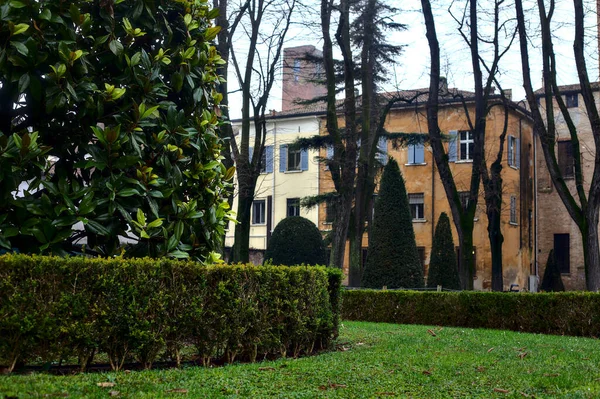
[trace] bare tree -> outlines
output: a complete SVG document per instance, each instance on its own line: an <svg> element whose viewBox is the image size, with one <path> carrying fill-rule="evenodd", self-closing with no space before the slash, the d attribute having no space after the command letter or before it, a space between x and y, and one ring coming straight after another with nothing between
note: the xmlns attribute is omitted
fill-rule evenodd
<svg viewBox="0 0 600 399"><path fill-rule="evenodd" d="M553 45L552 24L555 8L555 0L537 0L537 6L540 22L540 31L534 34L541 34L543 74L543 95L546 105L544 112L536 100L531 80L528 44L529 36L535 32L528 32L522 0L515 0L517 22L520 42L523 82L532 116L534 133L539 137L547 168L554 186L567 211L580 230L582 236L587 290L600 291L600 250L598 228L600 205L600 151L596 151L594 157L594 168L587 192L584 184L583 163L577 129L559 89L557 81L557 63ZM574 0L574 21L575 31L573 47L579 85L593 137L595 148L600 148L600 115L594 99L592 86L590 82L584 52L585 47L584 36L584 8L582 0ZM553 102L558 105L559 110L566 123L571 140L574 161L575 193L570 192L558 163L555 151L557 132Z"/></svg>
<svg viewBox="0 0 600 399"><path fill-rule="evenodd" d="M236 164L238 188L238 197L237 220L233 250L233 261L247 262L249 257L250 213L255 194L256 183L261 169L261 159L265 149L267 104L276 76L285 40L296 4L296 0L251 0L241 5L241 11L235 19L227 38L231 64L234 68L242 96L242 117L240 135L238 141L230 129L231 151ZM243 30L242 39L248 43L246 57L242 62L231 43L239 25ZM254 133L254 141L250 142L252 129ZM250 157L250 147L253 147L253 155Z"/></svg>
<svg viewBox="0 0 600 399"><path fill-rule="evenodd" d="M473 120L465 103L464 109L470 130L481 129L480 133L483 155L481 169L481 177L483 185L486 213L488 221L488 235L492 258L492 291L503 291L502 247L504 239L501 229L501 218L503 183L502 177L504 146L508 128L509 102L505 95L497 78L501 59L509 50L516 36L516 27L511 25L512 19L501 19L503 8L506 4L506 0L494 0L491 11L479 8L476 1L467 1L459 18L452 11L453 1L449 10L451 15L458 24L458 31L470 50L472 67L474 72L475 86L475 121L481 120L478 126ZM504 116L503 128L499 138L498 150L490 159L486 159L485 144L486 119L493 107L502 107ZM490 35L484 35L478 28L479 18L484 18L489 16L491 20L486 21L488 25L494 27ZM490 48L491 57L486 60L481 44ZM500 90L501 102L496 98L492 98L494 93L494 83ZM503 31L505 35L506 45L502 46L500 36ZM477 91L483 91L479 96ZM484 73L488 74L484 80Z"/></svg>

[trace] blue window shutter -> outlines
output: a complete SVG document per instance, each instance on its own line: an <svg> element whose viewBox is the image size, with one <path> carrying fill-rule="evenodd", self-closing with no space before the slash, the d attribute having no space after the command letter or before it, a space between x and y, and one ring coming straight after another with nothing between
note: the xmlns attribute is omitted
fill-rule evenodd
<svg viewBox="0 0 600 399"><path fill-rule="evenodd" d="M301 152L301 170L303 171L307 171L308 169L308 150L306 149L302 149Z"/></svg>
<svg viewBox="0 0 600 399"><path fill-rule="evenodd" d="M415 145L409 145L408 148L408 164L414 164L415 162Z"/></svg>
<svg viewBox="0 0 600 399"><path fill-rule="evenodd" d="M507 162L509 166L514 166L512 156L514 143L513 145L513 136L508 135L507 148Z"/></svg>
<svg viewBox="0 0 600 399"><path fill-rule="evenodd" d="M280 152L279 156L280 162L280 169L279 167L280 172L285 172L287 168L287 145L280 145L280 149L279 147Z"/></svg>
<svg viewBox="0 0 600 399"><path fill-rule="evenodd" d="M419 145L415 145L414 159L414 163L418 164L422 164L425 162L424 159L424 145L422 144L417 144Z"/></svg>
<svg viewBox="0 0 600 399"><path fill-rule="evenodd" d="M516 141L516 161L515 163L517 168L520 168L520 139L517 138L515 141Z"/></svg>
<svg viewBox="0 0 600 399"><path fill-rule="evenodd" d="M326 158L329 160L333 159L334 153L334 147L330 145L326 147Z"/></svg>
<svg viewBox="0 0 600 399"><path fill-rule="evenodd" d="M253 147L249 147L248 158L248 162L250 163L252 162L253 154Z"/></svg>
<svg viewBox="0 0 600 399"><path fill-rule="evenodd" d="M454 130L450 130L452 131L449 131L450 140L448 148L448 152L449 162L456 162L457 158L457 149L458 131Z"/></svg>
<svg viewBox="0 0 600 399"><path fill-rule="evenodd" d="M378 153L377 155L379 160L382 165L386 165L387 163L388 158L387 143L387 138L385 137L380 137L378 141L377 146Z"/></svg>
<svg viewBox="0 0 600 399"><path fill-rule="evenodd" d="M265 169L267 173L272 173L273 171L273 146L267 146L265 147L266 157L266 162Z"/></svg>

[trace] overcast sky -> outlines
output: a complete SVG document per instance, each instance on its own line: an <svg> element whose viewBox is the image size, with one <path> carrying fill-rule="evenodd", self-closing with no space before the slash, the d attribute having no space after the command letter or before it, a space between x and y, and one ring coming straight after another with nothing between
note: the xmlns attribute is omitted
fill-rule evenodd
<svg viewBox="0 0 600 399"><path fill-rule="evenodd" d="M419 0L405 0L400 6L404 8L393 17L394 21L408 25L408 31L391 34L389 41L406 46L404 52L397 60L397 64L390 72L388 90L426 88L429 82L429 51ZM467 45L458 33L458 25L448 10L450 3L453 14L457 17L462 14L465 1L432 0L436 15L436 26L442 54L442 74L448 78L449 86L467 90L472 89L473 85L472 70ZM573 17L572 0L558 0L553 26L554 42L557 57L559 85L577 83L576 73L572 47L573 39ZM503 89L513 89L513 101L518 101L524 98L522 83L518 37L500 63L500 79ZM589 0L586 24L588 67L591 80L595 80L598 75L598 54L595 1ZM535 13L530 13L530 43L531 69L534 88L541 86L541 65L539 45L538 23ZM318 26L308 27L297 24L290 31L287 47L311 44L322 50L322 40ZM232 119L241 117L241 96L234 92L230 97L230 110ZM269 109L281 110L281 87L279 83L271 90ZM244 40L240 38L234 41L238 54L245 54ZM506 18L515 18L511 0L507 0ZM230 90L235 91L236 77L230 67ZM490 33L490 25L482 21L479 26L482 33ZM514 23L509 21L504 43L508 42ZM298 17L305 22L311 16L310 12ZM492 1L485 0L480 2L482 8ZM318 18L316 10L312 15Z"/></svg>

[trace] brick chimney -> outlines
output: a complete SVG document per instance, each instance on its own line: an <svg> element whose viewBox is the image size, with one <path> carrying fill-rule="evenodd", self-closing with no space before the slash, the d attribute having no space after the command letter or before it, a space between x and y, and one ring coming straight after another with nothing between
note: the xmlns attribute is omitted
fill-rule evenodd
<svg viewBox="0 0 600 399"><path fill-rule="evenodd" d="M302 107L294 102L298 100L309 100L326 94L326 86L312 82L316 76L322 73L322 65L309 62L304 59L307 55L321 56L322 52L318 50L312 45L305 45L303 46L294 47L284 49L283 56L282 111L286 111L295 108Z"/></svg>

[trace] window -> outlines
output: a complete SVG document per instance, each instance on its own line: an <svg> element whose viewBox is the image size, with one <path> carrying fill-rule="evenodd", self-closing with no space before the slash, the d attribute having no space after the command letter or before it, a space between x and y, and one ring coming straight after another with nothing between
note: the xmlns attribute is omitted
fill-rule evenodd
<svg viewBox="0 0 600 399"><path fill-rule="evenodd" d="M463 209L465 210L468 208L469 202L470 193L468 191L458 192L461 203Z"/></svg>
<svg viewBox="0 0 600 399"><path fill-rule="evenodd" d="M554 253L555 261L559 268L562 274L566 274L570 273L570 238L569 234L554 234Z"/></svg>
<svg viewBox="0 0 600 399"><path fill-rule="evenodd" d="M408 148L408 164L423 164L425 163L424 158L424 148L423 144L417 144L415 145L409 145Z"/></svg>
<svg viewBox="0 0 600 399"><path fill-rule="evenodd" d="M472 156L474 144L473 136L471 131L468 130L459 132L460 146L460 160L472 160Z"/></svg>
<svg viewBox="0 0 600 399"><path fill-rule="evenodd" d="M517 224L517 204L516 197L515 195L511 195L510 200L510 224Z"/></svg>
<svg viewBox="0 0 600 399"><path fill-rule="evenodd" d="M413 220L424 220L424 193L419 193L417 194L408 194L409 199L409 203Z"/></svg>
<svg viewBox="0 0 600 399"><path fill-rule="evenodd" d="M293 74L294 82L297 83L299 82L300 70L300 59L294 59Z"/></svg>
<svg viewBox="0 0 600 399"><path fill-rule="evenodd" d="M566 97L566 104L567 108L577 108L578 106L578 93L574 93L572 94L568 94L564 97Z"/></svg>
<svg viewBox="0 0 600 399"><path fill-rule="evenodd" d="M381 137L378 139L377 148L377 159L382 165L386 165L388 160L387 139L386 137Z"/></svg>
<svg viewBox="0 0 600 399"><path fill-rule="evenodd" d="M510 135L508 136L507 151L507 157L508 165L514 168L520 168L520 139Z"/></svg>
<svg viewBox="0 0 600 399"><path fill-rule="evenodd" d="M266 216L265 208L265 200L256 200L253 202L252 209L252 224L265 224L265 214Z"/></svg>
<svg viewBox="0 0 600 399"><path fill-rule="evenodd" d="M308 154L307 150L300 149L293 146L285 145L280 145L280 172L297 171L304 171L308 170Z"/></svg>
<svg viewBox="0 0 600 399"><path fill-rule="evenodd" d="M328 201L325 205L325 222L323 222L329 224L333 223L335 215L333 207L333 204L330 204Z"/></svg>
<svg viewBox="0 0 600 399"><path fill-rule="evenodd" d="M300 216L300 202L299 198L289 198L291 199L287 199L287 211L286 215L287 217L294 216Z"/></svg>
<svg viewBox="0 0 600 399"><path fill-rule="evenodd" d="M261 168L260 173L272 173L273 171L273 146L265 146L262 156L261 161Z"/></svg>
<svg viewBox="0 0 600 399"><path fill-rule="evenodd" d="M565 141L558 141L558 162L559 168L563 177L568 179L574 177L574 161L572 143L569 139Z"/></svg>

